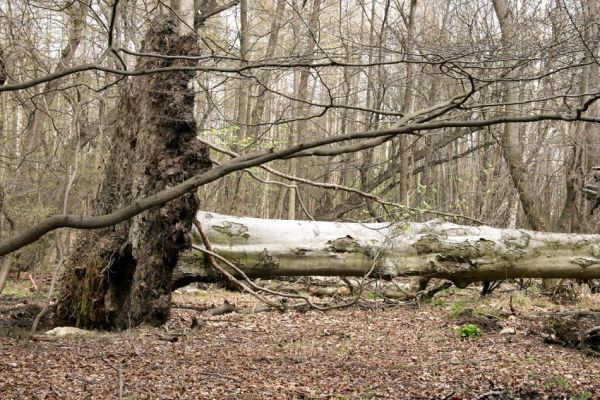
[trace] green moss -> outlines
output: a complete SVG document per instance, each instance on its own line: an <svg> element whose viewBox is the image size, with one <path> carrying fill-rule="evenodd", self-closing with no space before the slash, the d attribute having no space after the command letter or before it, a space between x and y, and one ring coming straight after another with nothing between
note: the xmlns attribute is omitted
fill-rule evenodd
<svg viewBox="0 0 600 400"><path fill-rule="evenodd" d="M435 307L443 307L447 304L446 303L443 299L436 298L438 299L433 299L431 300L431 304Z"/></svg>
<svg viewBox="0 0 600 400"><path fill-rule="evenodd" d="M199 251L193 250L186 250L181 252L180 252L178 256L181 261L186 263L193 264L199 263L202 264L204 263L205 257L203 253Z"/></svg>
<svg viewBox="0 0 600 400"><path fill-rule="evenodd" d="M363 298L367 300L376 300L379 298L379 294L377 292L371 291L367 291L363 293Z"/></svg>
<svg viewBox="0 0 600 400"><path fill-rule="evenodd" d="M77 324L78 327L87 327L87 321L89 313L88 306L89 299L90 295L90 285L88 280L86 279L83 285L83 290L81 296L80 309Z"/></svg>
<svg viewBox="0 0 600 400"><path fill-rule="evenodd" d="M450 319L456 319L463 315L467 310L471 310L472 309L468 307L469 303L458 302L451 305Z"/></svg>

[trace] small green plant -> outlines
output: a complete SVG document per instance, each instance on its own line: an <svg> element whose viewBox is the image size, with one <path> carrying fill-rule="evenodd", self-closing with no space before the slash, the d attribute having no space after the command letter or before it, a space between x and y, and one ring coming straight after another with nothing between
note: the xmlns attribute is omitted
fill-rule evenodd
<svg viewBox="0 0 600 400"><path fill-rule="evenodd" d="M525 360L527 364L531 365L535 363L535 359L531 356L527 356Z"/></svg>
<svg viewBox="0 0 600 400"><path fill-rule="evenodd" d="M443 307L447 304L446 303L443 299L435 299L432 301L432 305L436 307Z"/></svg>
<svg viewBox="0 0 600 400"><path fill-rule="evenodd" d="M453 304L452 305L450 315L451 320L452 319L456 319L460 317L467 309L466 303L458 302Z"/></svg>
<svg viewBox="0 0 600 400"><path fill-rule="evenodd" d="M570 397L570 400L587 400L592 399L592 393L588 392L589 391L585 391L583 392Z"/></svg>
<svg viewBox="0 0 600 400"><path fill-rule="evenodd" d="M568 385L568 379L565 377L561 375L557 375L553 377L556 384L557 385L562 388L566 388Z"/></svg>
<svg viewBox="0 0 600 400"><path fill-rule="evenodd" d="M569 386L569 382L567 378L565 376L559 375L554 375L551 379L547 379L544 383L545 388L560 388L565 389Z"/></svg>
<svg viewBox="0 0 600 400"><path fill-rule="evenodd" d="M307 342L301 339L297 339L292 341L293 347L296 349L303 349L308 347L309 345Z"/></svg>
<svg viewBox="0 0 600 400"><path fill-rule="evenodd" d="M372 291L368 291L364 293L364 298L367 300L375 300L379 299L379 294L376 292Z"/></svg>
<svg viewBox="0 0 600 400"><path fill-rule="evenodd" d="M343 355L347 354L352 350L353 344L351 339L345 339L337 346L336 351L339 355Z"/></svg>
<svg viewBox="0 0 600 400"><path fill-rule="evenodd" d="M370 386L371 385L365 385L362 389L362 391L360 399L363 400L369 400L377 398L374 396L376 396L373 390Z"/></svg>
<svg viewBox="0 0 600 400"><path fill-rule="evenodd" d="M478 326L474 324L468 324L459 328L459 332L460 336L464 338L473 337L479 337L481 336L481 332Z"/></svg>

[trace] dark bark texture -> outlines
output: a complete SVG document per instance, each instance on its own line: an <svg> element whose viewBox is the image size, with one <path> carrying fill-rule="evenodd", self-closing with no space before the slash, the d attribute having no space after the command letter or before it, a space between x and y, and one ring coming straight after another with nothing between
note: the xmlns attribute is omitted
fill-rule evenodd
<svg viewBox="0 0 600 400"><path fill-rule="evenodd" d="M67 262L57 313L62 322L87 328L108 329L120 329L145 323L155 325L163 323L169 317L171 294L171 281L179 250L188 245L192 219L198 207L194 193L189 193L161 207L152 209L113 227L83 233ZM101 187L95 203L95 213L99 215L111 212L134 201L174 185L211 167L208 149L196 140L196 126L193 113L194 93L190 83L195 73L178 71L135 77L124 86L117 124ZM176 33L174 21L161 17L151 25L143 44L143 52L167 55L199 55L197 39L193 36L180 36ZM138 70L179 65L193 65L194 61L147 57L139 60Z"/></svg>

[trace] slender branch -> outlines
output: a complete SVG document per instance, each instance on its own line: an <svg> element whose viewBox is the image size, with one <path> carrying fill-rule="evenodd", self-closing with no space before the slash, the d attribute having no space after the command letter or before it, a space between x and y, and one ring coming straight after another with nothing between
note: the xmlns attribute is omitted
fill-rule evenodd
<svg viewBox="0 0 600 400"><path fill-rule="evenodd" d="M239 268L235 267L232 263L212 252L212 247L209 240L200 223L197 219L193 219L193 224L198 231L202 239L206 249L202 249L200 246L192 245L192 248L206 253L209 260L210 265L231 281L236 283L241 288L245 291L269 306L274 308L281 309L282 306L264 297L239 280L226 270L221 267L215 259L216 257L223 261L239 273ZM246 281L254 285L248 277L242 272L242 275Z"/></svg>
<svg viewBox="0 0 600 400"><path fill-rule="evenodd" d="M148 209L165 204L198 187L216 180L235 171L261 165L274 160L321 155L320 147L348 140L377 138L381 136L400 135L451 127L482 127L505 123L528 123L549 120L576 121L576 117L558 114L540 114L527 116L506 116L482 120L470 120L440 121L410 124L403 126L378 130L365 131L328 137L310 142L301 143L279 151L273 149L241 156L233 159L216 168L191 178L173 187L162 191L148 197L134 200L131 204L109 214L89 217L73 215L56 215L43 220L5 240L0 243L0 255L5 255L37 240L45 234L58 228L97 229L107 227L124 221ZM583 118L579 120L594 122L600 122L599 118ZM333 149L328 150L327 155L334 153Z"/></svg>
<svg viewBox="0 0 600 400"><path fill-rule="evenodd" d="M402 209L421 214L429 214L457 219L464 219L485 226L484 222L469 216L444 212L435 210L422 210L397 203L388 201L376 195L350 187L333 183L317 182L281 172L265 165L259 167L272 174L288 180L309 185L315 187L344 191L350 193L356 194L362 197L376 202L380 204ZM204 140L198 139L203 143L217 151L235 157L239 156L235 152L222 148ZM287 185L281 182L267 181L254 175L251 171L245 171L254 178L266 184L278 184L284 186L297 188L297 185ZM314 218L307 212L302 203L300 203L302 207L309 219L314 220ZM481 145L464 154L463 156L480 148ZM487 145L495 144L492 142Z"/></svg>
<svg viewBox="0 0 600 400"><path fill-rule="evenodd" d="M352 63L328 60L317 62L304 61L290 62L276 62L268 61L252 63L248 63L237 67L197 66L174 66L126 71L101 65L100 61L79 65L23 82L0 86L0 92L21 90L35 86L43 83L53 81L74 74L87 71L98 71L113 74L127 76L137 76L168 72L187 71L231 73L238 74L248 70L264 68L310 68L315 69L334 66L343 67L363 67L383 65L394 65L404 63L404 60L397 60L374 63ZM101 61L104 57L102 56L111 50L108 49L99 58Z"/></svg>
<svg viewBox="0 0 600 400"><path fill-rule="evenodd" d="M463 158L467 155L482 149L490 147L495 145L498 143L495 141L488 141L469 148L459 154L455 154L451 156L435 160L428 163L428 165L424 165L417 167L412 171L412 175L424 172L427 167L443 164L454 160Z"/></svg>
<svg viewBox="0 0 600 400"><path fill-rule="evenodd" d="M21 90L78 73L88 71L96 71L125 76L137 76L177 71L188 71L211 72L237 74L254 69L273 68L307 68L315 70L326 67L339 67L360 68L382 66L390 66L402 64L433 65L448 64L447 60L436 61L424 60L407 60L403 58L386 61L368 62L350 62L326 58L316 61L305 60L293 61L282 61L278 62L269 60L243 64L235 67L207 66L174 66L158 68L135 70L125 70L108 67L100 64L106 53L111 52L110 47L100 55L97 61L68 68L23 82L0 86L0 92ZM477 79L477 81L489 85L499 82L528 81L539 80L552 74L549 72L542 75L533 77L506 78L500 77L492 79ZM572 66L561 67L563 69L581 67L583 63ZM207 56L198 56L199 61Z"/></svg>
<svg viewBox="0 0 600 400"><path fill-rule="evenodd" d="M241 0L233 0L228 2L221 6L215 6L214 8L205 10L197 10L197 15L194 22L194 25L197 26L201 25L209 18L220 13L238 5Z"/></svg>
<svg viewBox="0 0 600 400"><path fill-rule="evenodd" d="M218 265L217 269L229 279L240 285L252 295L255 297L260 296L257 292L262 291L269 294L286 298L301 299L312 308L320 311L324 311L352 306L360 299L365 285L365 281L374 270L376 265L375 261L369 270L363 276L355 295L348 301L342 303L331 305L324 305L313 302L310 297L297 294L279 292L257 285L237 266L225 258L211 250L206 249L196 245L192 245L192 248L201 252L211 257L216 258L223 262L235 272L241 276L253 290L246 286L239 280ZM287 308L293 308L298 306L298 304L284 307ZM272 306L268 300L259 299ZM282 309L282 305L277 304L275 308ZM197 224L195 219L194 225ZM204 234L203 240L206 235Z"/></svg>
<svg viewBox="0 0 600 400"><path fill-rule="evenodd" d="M114 29L117 13L118 8L119 0L115 0L112 6L112 10L109 28L108 31L108 46L110 49L113 45L114 35Z"/></svg>

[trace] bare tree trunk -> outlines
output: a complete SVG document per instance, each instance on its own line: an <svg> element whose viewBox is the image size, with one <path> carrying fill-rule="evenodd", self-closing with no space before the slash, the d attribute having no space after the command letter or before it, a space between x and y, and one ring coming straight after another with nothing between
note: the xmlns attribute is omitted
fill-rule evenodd
<svg viewBox="0 0 600 400"><path fill-rule="evenodd" d="M409 170L410 166L410 156L409 137L402 135L399 140L400 166L401 173L399 179L398 194L399 192L399 203L410 206L409 194L411 174ZM409 62L406 65L406 85L404 91L401 111L406 114L410 114L413 92L413 65ZM417 6L417 0L411 0L407 28L406 52L407 52L409 61L412 57L415 27L415 14Z"/></svg>
<svg viewBox="0 0 600 400"><path fill-rule="evenodd" d="M141 323L160 324L169 316L172 271L176 264L179 250L188 244L187 236L198 204L193 194L188 194L161 207L147 211L114 227L85 233L67 260L57 314L64 322L90 328L123 328ZM195 73L182 71L136 77L122 93L120 109L122 114L112 140L112 146L102 186L94 207L96 215L110 212L141 197L145 197L182 181L209 168L211 164L206 147L197 142L195 121L193 116L194 92L188 85ZM195 35L181 36L176 32L176 24L171 18L161 17L153 23L144 41L143 51L169 55L198 55L199 51ZM138 63L138 70L180 65L192 65L193 61L156 58L145 58Z"/></svg>
<svg viewBox="0 0 600 400"><path fill-rule="evenodd" d="M21 155L15 150L15 156L22 158L11 179L11 183L6 183L6 199L5 210L30 202L48 206L52 203L45 199L39 199L40 192L39 188L43 185L40 178L40 166L57 155L48 146L44 127L51 119L53 105L60 100L59 81L51 80L43 85L40 93L32 98L28 106L26 127L23 133L15 134L15 138L21 135L20 144L15 139L15 146L21 148ZM60 57L53 69L52 73L60 73L71 65L82 40L86 26L85 21L89 8L89 0L75 3L65 9L68 15L68 32L65 45L60 52ZM41 254L46 251L51 242L47 241L41 241L36 253ZM11 230L15 230L19 225L33 221L15 217L14 224L18 226L11 226ZM7 256L3 264L7 275L12 263L11 257ZM37 158L39 148L43 148L44 154L41 158ZM33 180L37 190L32 190L28 186ZM2 131L0 129L0 138L5 138ZM31 268L37 263L33 262ZM3 114L0 119L4 119ZM33 196L38 198L33 200Z"/></svg>
<svg viewBox="0 0 600 400"><path fill-rule="evenodd" d="M257 79L259 83L258 93L256 102L252 110L250 120L250 125L248 128L248 136L254 139L258 134L260 130L259 125L262 121L267 99L266 92L266 88L270 86L271 82L271 71L267 69L257 73ZM265 60L269 60L274 57L279 39L279 33L282 21L284 18L284 13L286 2L285 0L277 0L276 6L273 17L273 22L271 26L267 48L264 57Z"/></svg>
<svg viewBox="0 0 600 400"><path fill-rule="evenodd" d="M43 130L44 124L48 119L48 115L51 115L50 110L60 92L57 90L58 86L58 81L50 81L44 85L41 95L34 99L31 111L28 117L28 125L25 137L27 150L24 157L32 156L41 144L47 154L49 150L46 147L46 135ZM85 20L89 7L89 1L83 1L68 7L69 15L69 30L66 46L62 49L60 58L54 68L53 73L59 73L69 67L83 38L83 34L86 27ZM14 179L14 188L21 183L21 169L18 169ZM35 171L28 170L28 174L35 175Z"/></svg>
<svg viewBox="0 0 600 400"><path fill-rule="evenodd" d="M0 264L0 294L2 294L11 268L11 255L7 255L3 257L2 256L2 260Z"/></svg>
<svg viewBox="0 0 600 400"><path fill-rule="evenodd" d="M248 98L249 90L247 80L240 79L238 86L237 122L237 130L238 142L234 144L234 149L237 151L244 147L244 140L246 136ZM247 59L249 47L248 42L248 5L247 0L240 0L240 33L239 31L240 53L241 65L247 64Z"/></svg>
<svg viewBox="0 0 600 400"><path fill-rule="evenodd" d="M578 122L575 126L575 132L573 136L569 135L569 153L566 163L566 193L565 202L560 216L558 225L561 230L567 232L580 232L582 215L578 215L576 207L578 200L581 201L582 195L581 190L583 186L587 170L584 166L586 159L598 156L597 146L589 146L590 132L593 136L594 127L585 122ZM586 0L581 3L584 19L583 35L588 47L588 53L584 59L584 63L590 63L583 68L579 84L579 92L584 93L597 85L599 69L598 63L593 63L598 46L598 27L595 22L595 10L598 6L598 0ZM597 105L591 105L592 109L597 110ZM581 101L582 105L587 99L582 97ZM587 155L589 148L592 156Z"/></svg>
<svg viewBox="0 0 600 400"><path fill-rule="evenodd" d="M512 181L518 193L520 202L530 227L535 230L545 231L548 227L541 215L541 211L531 189L527 182L526 167L522 160L523 147L519 142L518 124L505 124L501 139L503 155L508 167ZM502 43L506 60L504 63L506 68L511 68L514 62L509 61L514 57L510 54L510 50L514 45L516 30L514 24L513 15L506 0L493 0L494 8L499 21L502 35ZM504 85L505 94L503 100L506 104L505 109L506 114L510 115L518 111L519 93L517 83L507 81Z"/></svg>
<svg viewBox="0 0 600 400"><path fill-rule="evenodd" d="M295 93L295 97L300 101L298 112L298 121L294 122L292 127L293 133L290 137L289 145L294 145L303 141L303 132L306 131L307 125L306 119L309 115L310 109L309 105L304 104L305 101L312 102L312 94L309 94L309 82L310 72L308 68L303 68L299 74L298 81ZM309 58L315 50L317 38L317 32L321 8L321 0L314 0L306 28L306 34L309 38L303 51L305 56ZM292 187L288 189L288 208L287 219L291 220L296 219L296 196L300 196L297 187ZM289 175L296 175L297 171L297 160L291 159L289 163Z"/></svg>
<svg viewBox="0 0 600 400"><path fill-rule="evenodd" d="M600 235L545 233L524 230L463 226L435 221L399 226L387 223L379 224L270 220L229 216L199 211L198 216L215 252L236 262L250 278L264 277L320 275L325 276L362 276L373 268L372 276L386 278L401 276L423 276L449 279L461 287L473 282L522 277L553 278L600 278ZM199 252L188 251L183 253L174 275L174 287L196 280L203 281L221 280L220 276L211 270L209 264Z"/></svg>
<svg viewBox="0 0 600 400"><path fill-rule="evenodd" d="M579 145L574 143L569 146L569 154L566 163L566 177L565 181L566 191L565 201L558 222L558 228L563 232L578 232L577 216L575 212L575 208L577 197L583 185L583 181L581 171L583 154ZM575 129L575 138L583 138L583 130L586 123L580 123Z"/></svg>

